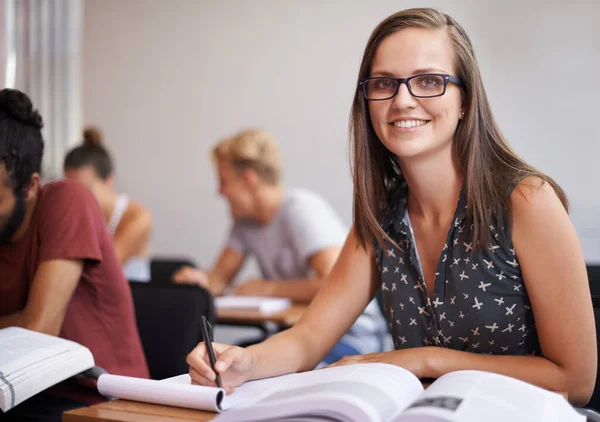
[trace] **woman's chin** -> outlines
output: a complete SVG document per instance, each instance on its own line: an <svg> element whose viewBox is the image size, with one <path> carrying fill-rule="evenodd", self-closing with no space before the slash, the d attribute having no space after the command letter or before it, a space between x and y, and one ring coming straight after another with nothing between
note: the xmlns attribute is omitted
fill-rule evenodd
<svg viewBox="0 0 600 422"><path fill-rule="evenodd" d="M425 155L433 149L429 147L421 140L398 140L393 142L386 146L389 150L401 160L406 159L416 158Z"/></svg>

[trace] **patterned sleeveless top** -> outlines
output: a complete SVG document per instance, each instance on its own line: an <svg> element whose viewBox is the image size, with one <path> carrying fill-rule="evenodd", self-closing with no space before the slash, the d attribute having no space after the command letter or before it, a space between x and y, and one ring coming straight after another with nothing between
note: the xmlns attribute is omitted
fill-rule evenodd
<svg viewBox="0 0 600 422"><path fill-rule="evenodd" d="M478 353L514 355L541 354L533 314L511 238L508 221L504 222L503 227L490 227L493 239L490 246L473 253L473 245L467 239L471 239L473 226L466 227L466 210L467 204L465 186L461 191L458 203L436 271L433 295L429 295L424 279L406 206L408 188L404 181L392 197L391 205L383 223L384 230L401 248L397 248L387 241L385 253L377 244L375 248L376 260L381 276L382 300L385 314L396 349L401 349L434 345L458 350Z"/></svg>

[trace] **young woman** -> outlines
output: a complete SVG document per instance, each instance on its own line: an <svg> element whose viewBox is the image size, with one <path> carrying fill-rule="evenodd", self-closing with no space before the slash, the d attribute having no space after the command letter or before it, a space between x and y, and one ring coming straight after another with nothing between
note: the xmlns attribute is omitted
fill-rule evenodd
<svg viewBox="0 0 600 422"><path fill-rule="evenodd" d="M106 220L110 234L113 236L115 248L127 278L133 281L149 281L150 277L148 251L152 220L150 212L140 204L130 199L127 195L117 193L114 188L114 167L110 156L103 146L101 133L95 128L88 128L84 131L83 144L71 150L67 155L64 162L64 173L66 178L82 182L90 189L100 205Z"/></svg>
<svg viewBox="0 0 600 422"><path fill-rule="evenodd" d="M520 159L507 144L493 118L471 42L463 28L449 16L432 9L411 9L389 16L373 31L363 56L351 116L351 135L354 151L354 224L337 262L303 319L292 328L248 349L215 344L218 360L216 368L229 392L244 381L312 369L344 333L380 288L396 351L343 358L340 365L364 362L384 362L401 366L422 378L436 378L453 370L472 369L494 372L518 378L552 390L567 392L571 403L585 404L593 390L596 373L596 350L593 314L584 260L575 231L568 218L565 194L555 182ZM215 375L207 361L203 343L188 356L191 377L197 384L214 385Z"/></svg>

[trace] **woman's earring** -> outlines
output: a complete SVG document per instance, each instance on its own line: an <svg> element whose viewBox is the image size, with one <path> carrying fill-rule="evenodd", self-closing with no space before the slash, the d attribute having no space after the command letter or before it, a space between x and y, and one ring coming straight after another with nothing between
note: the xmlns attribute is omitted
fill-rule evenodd
<svg viewBox="0 0 600 422"><path fill-rule="evenodd" d="M464 110L463 112L462 110L459 116L459 118L463 118L465 114Z"/></svg>

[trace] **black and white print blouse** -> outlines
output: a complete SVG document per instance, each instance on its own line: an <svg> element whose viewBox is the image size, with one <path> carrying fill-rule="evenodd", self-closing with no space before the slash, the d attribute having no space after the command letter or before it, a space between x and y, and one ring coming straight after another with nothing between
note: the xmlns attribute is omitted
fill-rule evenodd
<svg viewBox="0 0 600 422"><path fill-rule="evenodd" d="M516 355L541 354L533 314L511 238L508 221L501 227L489 227L493 239L490 246L473 253L473 245L464 239L472 238L472 225L466 228L466 195L463 187L436 271L433 294L429 295L425 283L406 206L407 186L404 181L394 195L383 228L400 248L386 242L387 252L376 246L376 259L381 276L382 299L385 314L396 349L401 349L433 345L477 353Z"/></svg>

